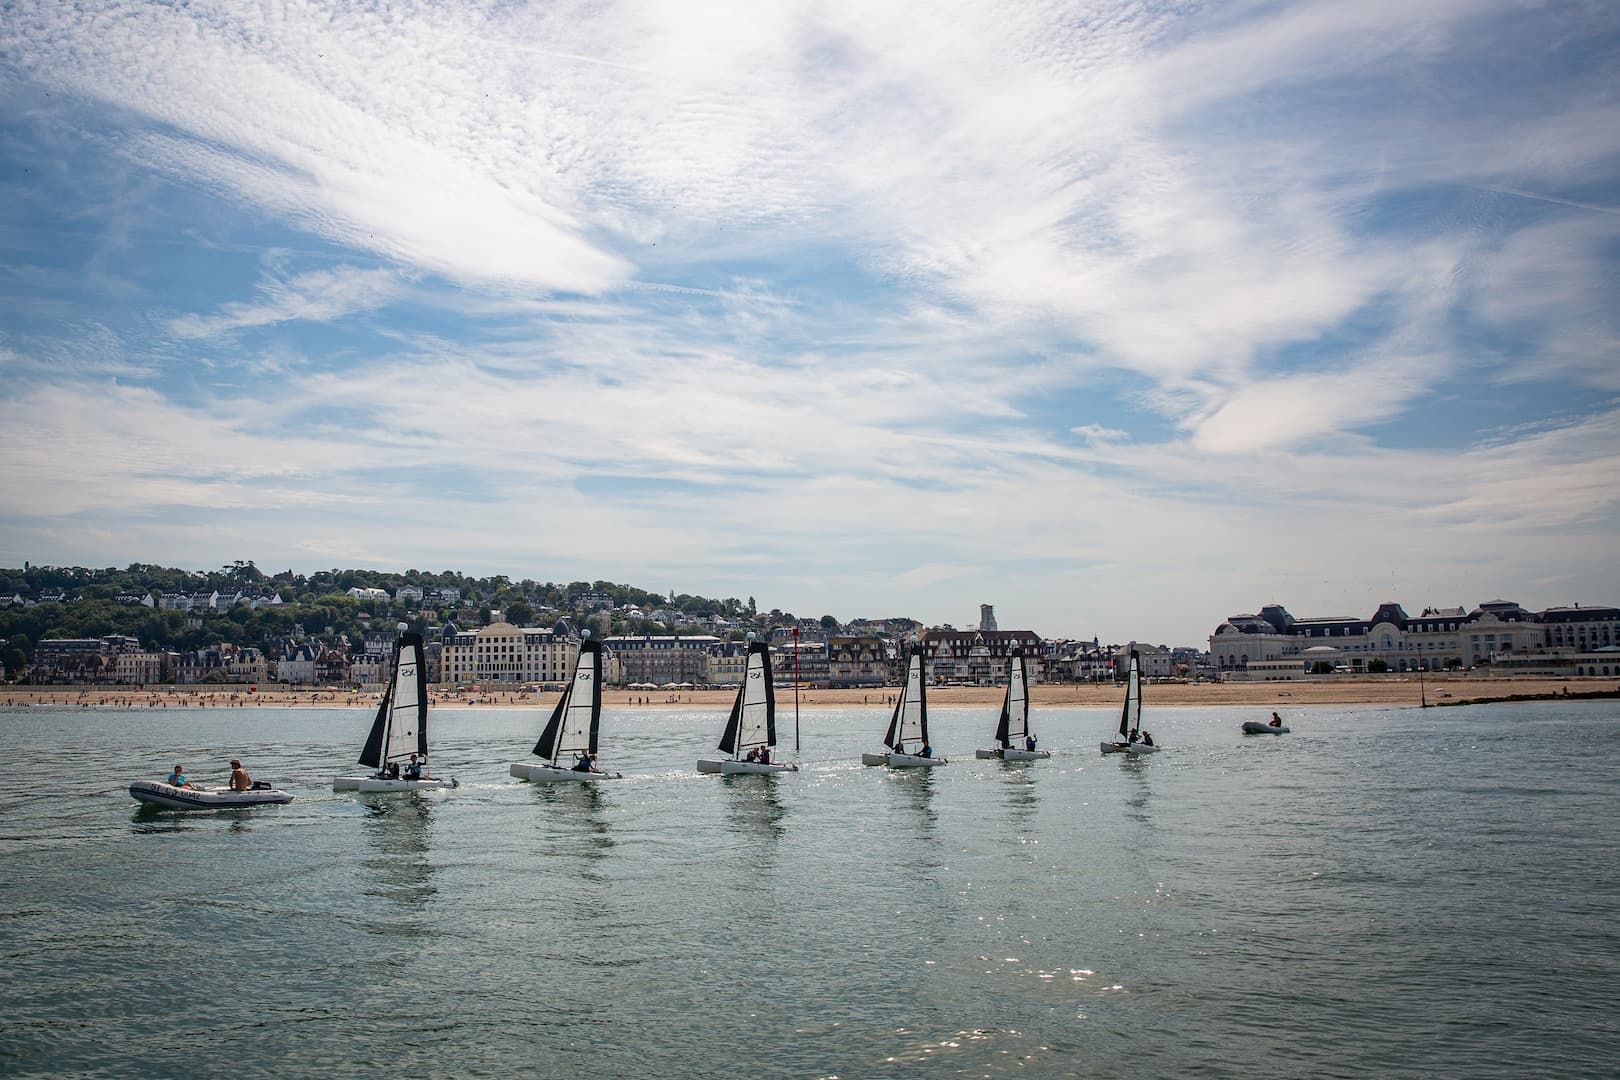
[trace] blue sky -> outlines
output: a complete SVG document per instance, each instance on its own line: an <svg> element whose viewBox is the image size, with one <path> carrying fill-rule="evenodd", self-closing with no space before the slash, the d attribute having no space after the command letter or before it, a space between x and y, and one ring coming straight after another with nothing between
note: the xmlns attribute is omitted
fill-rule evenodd
<svg viewBox="0 0 1620 1080"><path fill-rule="evenodd" d="M447 569L746 597L801 614L894 615L965 625L992 602L1002 623L1052 634L1194 644L1228 614L1280 601L1297 614L1370 614L1377 604L1620 603L1620 8L1569 2L1076 3L467 4L200 5L13 3L0 32L0 562L209 567L248 557L264 569Z"/></svg>

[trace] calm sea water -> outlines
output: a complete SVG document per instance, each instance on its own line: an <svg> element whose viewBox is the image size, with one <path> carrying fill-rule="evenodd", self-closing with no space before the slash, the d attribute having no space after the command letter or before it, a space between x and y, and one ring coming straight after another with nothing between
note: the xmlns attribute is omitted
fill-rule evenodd
<svg viewBox="0 0 1620 1080"><path fill-rule="evenodd" d="M1142 762L1098 755L1109 710L1046 710L1036 722L1053 759L1025 767L973 760L993 724L989 710L936 712L934 744L954 762L929 774L860 767L887 721L881 709L804 713L802 773L778 778L697 776L723 718L718 712L611 709L604 722L602 762L631 776L601 787L552 789L508 779L505 765L526 755L546 712L442 709L432 716L436 766L462 783L445 797L333 795L328 777L351 765L370 715L360 710L116 710L37 708L0 711L0 748L11 774L0 790L0 1075L379 1076L408 1069L467 1076L1591 1076L1620 1073L1620 705L1604 702L1409 710L1322 708L1292 712L1293 735L1241 738L1236 726L1264 710L1151 708L1147 725L1166 751ZM197 779L223 780L230 755L298 797L289 806L195 815L137 809L124 787L183 760Z"/></svg>

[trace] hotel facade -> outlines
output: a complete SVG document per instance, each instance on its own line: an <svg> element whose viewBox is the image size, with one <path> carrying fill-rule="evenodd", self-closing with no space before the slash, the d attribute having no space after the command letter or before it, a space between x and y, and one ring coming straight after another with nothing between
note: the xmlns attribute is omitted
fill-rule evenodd
<svg viewBox="0 0 1620 1080"><path fill-rule="evenodd" d="M1575 676L1620 674L1620 608L1571 606L1532 612L1511 601L1493 600L1467 612L1462 608L1427 608L1411 617L1396 602L1382 604L1369 618L1333 617L1296 618L1280 605L1263 606L1257 614L1233 615L1209 636L1210 659L1223 678L1273 679L1315 674L1449 670L1487 666L1505 673L1562 673Z"/></svg>

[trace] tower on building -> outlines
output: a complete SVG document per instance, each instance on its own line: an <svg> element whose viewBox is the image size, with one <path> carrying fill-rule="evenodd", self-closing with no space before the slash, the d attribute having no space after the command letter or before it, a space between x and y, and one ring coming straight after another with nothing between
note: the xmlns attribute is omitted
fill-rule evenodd
<svg viewBox="0 0 1620 1080"><path fill-rule="evenodd" d="M996 631L997 627L993 605L987 604L980 604L980 611L979 630L983 632Z"/></svg>

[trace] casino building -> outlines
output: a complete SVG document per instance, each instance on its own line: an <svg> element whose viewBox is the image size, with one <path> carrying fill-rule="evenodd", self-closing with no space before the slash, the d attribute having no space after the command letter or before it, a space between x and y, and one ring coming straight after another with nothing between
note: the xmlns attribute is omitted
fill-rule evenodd
<svg viewBox="0 0 1620 1080"><path fill-rule="evenodd" d="M1511 601L1493 600L1467 612L1462 608L1426 608L1417 616L1408 615L1398 603L1383 603L1369 618L1337 617L1296 618L1280 605L1268 605L1255 614L1232 615L1209 636L1211 661L1223 675L1248 676L1252 664L1269 673L1286 666L1269 663L1297 658L1302 662L1301 674L1315 674L1458 669L1485 665L1525 673L1605 674L1605 657L1620 674L1620 608L1570 606L1532 612Z"/></svg>

